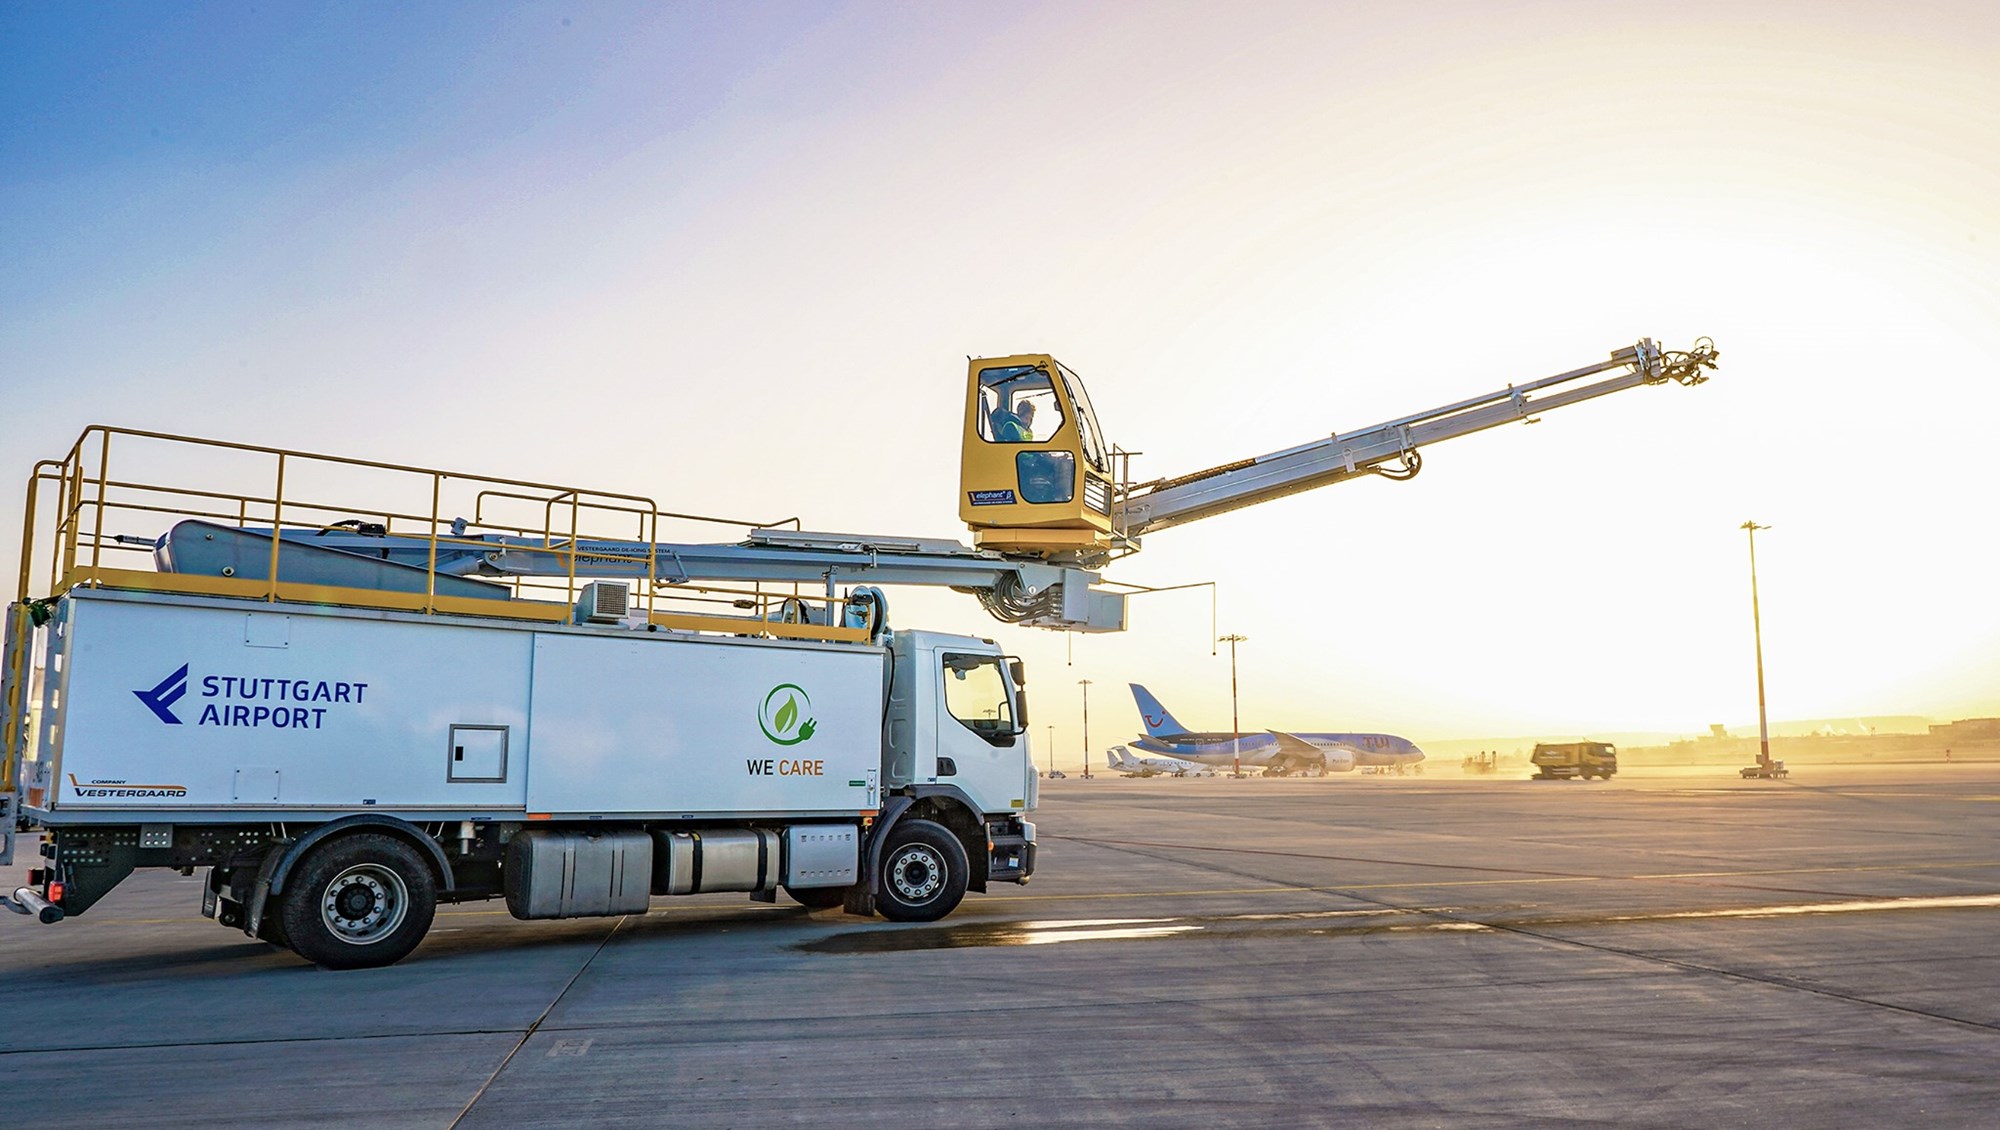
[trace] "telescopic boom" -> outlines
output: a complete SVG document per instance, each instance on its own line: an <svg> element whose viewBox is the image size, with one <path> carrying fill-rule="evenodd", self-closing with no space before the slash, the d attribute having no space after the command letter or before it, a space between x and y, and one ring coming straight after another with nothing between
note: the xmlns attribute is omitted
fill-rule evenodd
<svg viewBox="0 0 2000 1130"><path fill-rule="evenodd" d="M1538 413L1632 388L1671 381L1690 386L1704 382L1717 361L1713 342L1704 337L1688 352L1664 352L1648 338L1612 354L1609 360L1537 380L1264 455L1174 478L1158 480L1128 488L1114 514L1114 529L1129 538L1138 536L1367 474L1406 481L1422 469L1420 447L1518 421L1535 422ZM1614 370L1616 375L1584 385L1561 387Z"/></svg>

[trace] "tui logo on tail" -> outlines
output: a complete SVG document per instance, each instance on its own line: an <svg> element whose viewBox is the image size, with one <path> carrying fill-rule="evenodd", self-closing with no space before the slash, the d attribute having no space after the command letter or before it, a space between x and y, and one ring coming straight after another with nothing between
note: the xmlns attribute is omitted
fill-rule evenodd
<svg viewBox="0 0 2000 1130"><path fill-rule="evenodd" d="M1157 737L1189 732L1144 686L1134 683L1129 686L1148 734Z"/></svg>

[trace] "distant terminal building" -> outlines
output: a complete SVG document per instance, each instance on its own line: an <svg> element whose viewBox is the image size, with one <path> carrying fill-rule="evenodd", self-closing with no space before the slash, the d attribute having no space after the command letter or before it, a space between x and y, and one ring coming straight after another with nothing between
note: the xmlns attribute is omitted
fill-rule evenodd
<svg viewBox="0 0 2000 1130"><path fill-rule="evenodd" d="M2000 718L1974 718L1954 721L1947 724L1929 726L1929 733L1932 738L1951 741L1969 742L1974 741L2000 740Z"/></svg>

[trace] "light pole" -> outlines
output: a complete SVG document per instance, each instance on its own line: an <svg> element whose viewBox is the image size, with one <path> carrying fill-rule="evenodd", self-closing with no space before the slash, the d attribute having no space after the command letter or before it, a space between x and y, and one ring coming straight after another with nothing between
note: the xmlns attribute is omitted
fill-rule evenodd
<svg viewBox="0 0 2000 1130"><path fill-rule="evenodd" d="M1082 758L1083 762L1082 777L1086 779L1091 778L1090 765L1088 731L1088 688L1092 681L1086 678L1079 680L1079 684L1082 688L1082 729L1083 751Z"/></svg>
<svg viewBox="0 0 2000 1130"><path fill-rule="evenodd" d="M1757 590L1754 542L1754 535L1757 530L1772 528L1746 520L1741 526L1748 534L1753 608L1753 635L1755 647L1758 699L1760 741L1759 766L1768 772L1771 766L1770 750L1766 707L1765 684L1761 651L1761 621Z"/></svg>
<svg viewBox="0 0 2000 1130"><path fill-rule="evenodd" d="M1238 711L1237 644L1241 642L1247 642L1248 636L1232 633L1219 638L1217 642L1225 642L1230 645L1231 661L1232 733L1232 753L1233 769L1232 776L1238 778L1242 777L1240 765L1240 725Z"/></svg>
<svg viewBox="0 0 2000 1130"><path fill-rule="evenodd" d="M1052 774L1055 768L1053 755L1054 743L1053 731L1055 727L1051 724L1046 727L1048 735L1047 751L1047 755L1049 770Z"/></svg>

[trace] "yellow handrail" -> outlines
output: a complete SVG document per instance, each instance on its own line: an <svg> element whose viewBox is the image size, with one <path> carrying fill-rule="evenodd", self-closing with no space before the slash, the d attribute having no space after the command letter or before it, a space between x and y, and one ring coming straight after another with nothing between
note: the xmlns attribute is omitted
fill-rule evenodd
<svg viewBox="0 0 2000 1130"><path fill-rule="evenodd" d="M579 594L579 556L588 542L625 540L635 522L640 546L626 554L595 546L588 553L593 561L630 563L644 615L654 623L739 634L849 640L854 630L831 626L840 597L792 595L827 606L829 626L772 623L771 612L782 598L759 587L748 593L752 616L682 615L662 606L667 601L704 603L704 594L740 591L662 582L657 544L662 519L759 527L798 522L755 523L663 510L646 496L497 476L469 475L426 467L104 425L86 427L62 459L38 462L28 480L18 598L27 602L37 594L35 559L39 536L47 538L49 557L42 595L56 598L75 586L130 588L402 609L545 620L563 619ZM420 594L293 582L285 574L286 526L302 531L352 520L355 514L381 517L384 530L424 538L426 579ZM263 579L194 576L109 566L102 557L106 549L144 549L144 540L113 537L114 523L140 516L201 519L250 527L268 513L271 545ZM560 575L502 577L514 599L503 601L451 597L439 593L438 568L442 549L491 547L478 534L501 534L538 540ZM429 488L428 513L374 499L341 502L308 486L306 496L289 495L324 467L384 475L386 488L405 492L419 483ZM229 490L194 477L206 454L217 462L241 454L273 460L270 494ZM539 506L542 528L489 519L487 503L503 500ZM473 519L449 519L447 508L463 488ZM156 446L166 451L167 482L156 477L148 460ZM53 512L39 503L48 489L58 494ZM115 445L122 473L109 475Z"/></svg>
<svg viewBox="0 0 2000 1130"><path fill-rule="evenodd" d="M0 736L0 795L11 795L17 784L17 768L23 758L30 679L29 655L32 627L30 615L24 609L12 618L11 631L4 643L6 650L5 665L14 674L7 687L7 698L2 709L8 722L5 734Z"/></svg>

